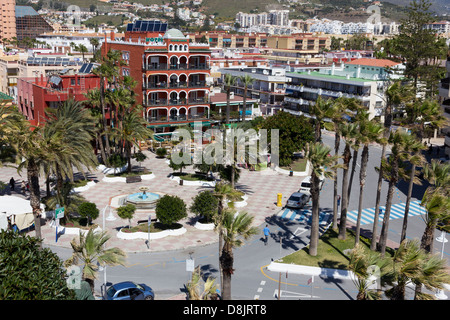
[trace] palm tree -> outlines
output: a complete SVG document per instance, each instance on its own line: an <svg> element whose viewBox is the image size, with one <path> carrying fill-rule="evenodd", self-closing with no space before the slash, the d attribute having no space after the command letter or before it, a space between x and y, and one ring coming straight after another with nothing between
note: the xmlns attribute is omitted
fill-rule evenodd
<svg viewBox="0 0 450 320"><path fill-rule="evenodd" d="M402 85L401 81L396 81L387 88L385 92L386 100L384 115L384 141L387 142L382 144L382 149L380 161L378 181L377 186L376 201L375 206L373 230L372 231L371 250L376 250L378 228L379 210L380 203L381 199L381 190L384 172L382 164L385 159L386 151L386 146L390 133L391 126L392 122L392 115L394 106L399 105L404 101L408 101L411 97L411 93L410 89Z"/></svg>
<svg viewBox="0 0 450 320"><path fill-rule="evenodd" d="M333 130L335 133L335 139L334 156L338 155L339 151L341 135L339 129L340 124L344 122L344 116L349 115L349 111L356 109L356 99L354 99L339 97L333 101L330 119L331 121L324 124L325 127L329 130ZM338 227L337 219L338 217L337 209L338 210L337 200L338 194L338 169L335 170L333 205L333 230L337 231Z"/></svg>
<svg viewBox="0 0 450 320"><path fill-rule="evenodd" d="M124 265L125 261L126 253L119 248L111 248L105 249L105 244L111 238L106 231L94 232L91 227L85 235L80 231L78 242L75 237L71 242L71 246L73 250L72 256L65 261L64 265L67 267L71 265L77 265L82 262L83 266L83 278L90 283L92 291L94 286L94 280L96 279L99 266L103 267L108 266Z"/></svg>
<svg viewBox="0 0 450 320"><path fill-rule="evenodd" d="M84 174L85 168L89 170L97 166L97 159L93 151L91 143L95 136L94 118L92 118L89 110L82 107L80 103L73 100L67 100L56 109L47 108L45 112L47 118L43 132L43 140L48 141L47 145L53 147L52 151L54 158L53 162L48 162L47 166L57 177L57 189L59 197L62 186L63 180L68 178L73 182L73 167ZM57 138L57 143L51 143Z"/></svg>
<svg viewBox="0 0 450 320"><path fill-rule="evenodd" d="M85 53L88 53L89 51L85 45L81 44L77 46L77 50L82 54L82 59L84 63L85 60Z"/></svg>
<svg viewBox="0 0 450 320"><path fill-rule="evenodd" d="M200 289L200 284L202 277L201 271L199 267L197 267L192 274L191 280L189 282L186 286L188 291L189 297L188 295L189 300L207 300L214 299L217 295L215 291L217 286L215 283L215 279L209 276L204 282L203 286L203 290Z"/></svg>
<svg viewBox="0 0 450 320"><path fill-rule="evenodd" d="M246 111L247 103L246 105L247 98L247 94L249 85L253 85L252 84L254 80L250 75L246 74L247 75L241 76L240 75L239 79L242 83L244 87L243 104L242 116L242 120L244 123L246 116Z"/></svg>
<svg viewBox="0 0 450 320"><path fill-rule="evenodd" d="M232 210L226 210L222 220L224 244L222 249L222 253L220 257L220 261L223 277L223 289L222 296L224 300L231 300L231 277L234 271L233 263L234 264L233 248L240 247L244 242L238 237L242 237L247 240L249 237L258 233L258 229L251 226L254 217L242 212L236 215Z"/></svg>
<svg viewBox="0 0 450 320"><path fill-rule="evenodd" d="M323 177L332 178L336 166L338 156L330 156L331 149L319 142L307 145L305 158L309 161L312 169L311 177L312 185L311 189L312 205L312 210L311 231L309 253L312 256L316 256L319 236L319 212L320 208L319 197L319 190L320 178Z"/></svg>
<svg viewBox="0 0 450 320"><path fill-rule="evenodd" d="M366 250L361 244L358 244L352 249L349 264L349 269L355 274L356 278L352 279L358 290L357 300L381 300L381 285L382 278L388 271L389 259L382 259L378 253ZM374 288L372 281L379 281L378 286L379 284L380 288Z"/></svg>
<svg viewBox="0 0 450 320"><path fill-rule="evenodd" d="M224 81L224 88L226 92L227 97L226 118L226 124L229 124L230 122L230 99L231 87L235 85L236 83L236 77L231 75L232 74L225 74Z"/></svg>
<svg viewBox="0 0 450 320"><path fill-rule="evenodd" d="M153 132L151 129L147 128L145 119L142 118L140 110L141 109L135 108L133 110L126 113L123 119L121 126L118 128L114 128L117 135L124 144L125 153L128 163L128 167L127 169L130 174L131 170L131 149L133 145L139 148L139 142L153 137Z"/></svg>
<svg viewBox="0 0 450 320"><path fill-rule="evenodd" d="M387 283L393 287L385 292L388 297L392 300L405 300L405 291L407 283L411 282L419 286L423 285L429 289L442 289L444 283L449 283L450 277L446 270L446 261L435 256L428 254L421 249L417 240L404 240L394 254L392 261L392 270L386 277ZM421 293L415 296L421 299L432 299L431 295Z"/></svg>
<svg viewBox="0 0 450 320"><path fill-rule="evenodd" d="M350 123L346 124L341 124L339 129L341 134L345 141L345 146L343 154L343 167L342 190L341 210L339 228L339 233L338 238L342 240L346 238L347 208L348 210L348 178L349 166L351 158L351 154L350 150L356 131L357 127L357 123Z"/></svg>
<svg viewBox="0 0 450 320"><path fill-rule="evenodd" d="M219 235L219 260L223 244L223 226L222 224L224 212L224 202L228 199L228 206L232 208L234 205L233 201L239 199L242 195L242 193L238 191L231 187L231 184L221 182L221 183L216 184L214 190L213 195L218 198L218 208L217 215L214 216L213 219L215 225L215 229ZM220 274L222 290L223 293L223 285L222 272L219 268L221 275Z"/></svg>
<svg viewBox="0 0 450 320"><path fill-rule="evenodd" d="M324 119L330 117L333 103L331 99L327 99L321 98L323 97L319 95L315 103L310 106L311 114L313 114L315 118L315 141L317 142L321 142L321 135L322 123Z"/></svg>
<svg viewBox="0 0 450 320"><path fill-rule="evenodd" d="M381 136L383 132L383 127L380 123L373 121L363 121L359 123L359 137L362 144L363 148L361 156L360 173L360 187L358 209L358 213L356 229L355 242L355 246L357 246L359 242L360 234L360 226L362 211L362 206L364 189L366 181L367 167L369 156L369 144L373 142L380 142Z"/></svg>
<svg viewBox="0 0 450 320"><path fill-rule="evenodd" d="M384 162L382 166L386 173L386 177L389 181L388 193L387 196L385 210L379 243L381 255L384 256L386 249L386 244L388 232L388 228L392 203L392 199L395 187L400 178L405 178L406 174L404 168L404 162L408 159L410 150L417 148L417 144L422 144L417 142L414 137L404 132L396 131L391 134L389 141L392 145L392 153L388 162ZM377 224L377 221L373 222Z"/></svg>
<svg viewBox="0 0 450 320"><path fill-rule="evenodd" d="M49 151L49 147L42 137L42 128L33 126L21 115L16 118L11 130L11 134L7 136L16 153L16 157L17 171L20 173L25 168L27 173L27 178L30 184L30 203L34 219L36 237L42 239L41 228L41 200L39 180L40 169L46 161L53 160L53 153ZM53 145L58 145L58 140L55 136L53 140Z"/></svg>
<svg viewBox="0 0 450 320"><path fill-rule="evenodd" d="M427 210L427 214L425 217L426 227L421 242L421 248L428 252L433 252L434 234L435 229L439 221L448 221L449 217L450 177L450 163L442 163L436 160L432 160L431 164L425 165L423 171L424 177L430 184L426 191L422 200L422 205L424 205Z"/></svg>
<svg viewBox="0 0 450 320"><path fill-rule="evenodd" d="M416 101L410 104L406 105L406 112L407 116L405 122L406 125L411 128L413 132L416 135L419 142L423 141L425 130L425 126L433 128L441 128L447 121L445 117L443 116L441 107L437 101L426 100L422 101ZM412 190L414 185L416 170L416 166L421 166L425 161L425 159L420 152L426 147L420 144L417 150L412 150L410 161L412 167L409 180L409 184L405 208L405 211L400 242L406 238L407 221L412 194Z"/></svg>

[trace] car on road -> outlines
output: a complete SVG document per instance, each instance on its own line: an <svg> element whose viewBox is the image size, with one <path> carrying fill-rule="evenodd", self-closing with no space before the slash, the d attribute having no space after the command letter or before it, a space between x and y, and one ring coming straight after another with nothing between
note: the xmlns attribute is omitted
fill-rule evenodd
<svg viewBox="0 0 450 320"><path fill-rule="evenodd" d="M299 192L302 192L310 194L310 190L312 186L311 177L312 176L307 176L301 183L300 187ZM319 190L321 190L324 183L324 179L325 178L321 177L319 179Z"/></svg>
<svg viewBox="0 0 450 320"><path fill-rule="evenodd" d="M286 207L295 208L301 208L307 204L310 198L310 195L302 192L296 192L291 195L287 201Z"/></svg>
<svg viewBox="0 0 450 320"><path fill-rule="evenodd" d="M151 287L144 284L138 284L131 281L126 281L124 282L116 283L108 288L106 292L105 300L154 300L154 293Z"/></svg>

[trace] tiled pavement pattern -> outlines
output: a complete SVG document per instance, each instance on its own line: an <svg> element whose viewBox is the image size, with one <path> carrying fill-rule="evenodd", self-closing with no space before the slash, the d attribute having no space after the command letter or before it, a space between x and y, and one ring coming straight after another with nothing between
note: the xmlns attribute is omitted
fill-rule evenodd
<svg viewBox="0 0 450 320"><path fill-rule="evenodd" d="M87 200L95 203L100 211L100 217L93 222L102 227L102 209L110 203L112 197L138 192L140 186L148 186L151 192L158 192L176 195L183 199L189 207L193 197L204 188L195 186L181 186L167 177L172 171L163 159L157 159L154 154L146 151L147 158L141 165L152 171L156 177L152 180L135 183L116 182L112 183L102 181L103 173L96 171L89 174L89 178L97 181L96 185L81 193ZM242 170L241 175L237 188L248 194L247 205L237 210L248 212L254 216L254 225L258 226L265 222L266 217L276 214L281 208L276 206L277 193L283 193L283 203L285 203L290 194L298 190L302 177L291 177L268 170L260 172ZM105 226L112 238L107 242L107 247L119 247L128 252L163 251L181 249L192 246L206 245L218 241L218 235L213 231L206 231L198 230L193 226L196 220L195 215L189 213L189 217L180 221L188 231L180 236L170 236L160 239L151 240L149 250L143 239L137 240L124 240L117 237L118 228L128 225L128 220L122 220L113 212L116 221L106 221ZM68 234L60 234L57 243L55 243L55 230L47 220L42 227L42 234L45 243L59 246L70 247L70 241L76 236ZM15 191L10 191L9 185L4 193L25 197L20 190L20 183L22 179L14 168L2 167L0 171L0 181L8 183L12 176L16 181ZM150 210L138 210L132 221L132 225L136 224L138 220L146 220L149 214L155 213ZM43 197L45 194L45 183L41 178L41 190ZM193 171L193 167L189 167L184 171ZM25 170L21 176L26 177ZM109 211L104 216L109 217ZM137 162L132 164L138 166Z"/></svg>

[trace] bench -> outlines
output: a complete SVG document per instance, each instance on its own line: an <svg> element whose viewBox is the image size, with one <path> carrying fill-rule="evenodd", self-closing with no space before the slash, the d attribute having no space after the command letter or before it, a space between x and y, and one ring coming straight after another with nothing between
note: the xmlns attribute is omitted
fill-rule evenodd
<svg viewBox="0 0 450 320"><path fill-rule="evenodd" d="M141 176L129 176L127 177L126 178L126 183L128 183L141 182L142 181Z"/></svg>

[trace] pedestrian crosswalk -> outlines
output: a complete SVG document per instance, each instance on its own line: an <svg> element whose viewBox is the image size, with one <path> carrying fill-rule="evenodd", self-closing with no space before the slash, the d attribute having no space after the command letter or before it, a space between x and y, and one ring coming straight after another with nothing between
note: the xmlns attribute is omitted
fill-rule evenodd
<svg viewBox="0 0 450 320"><path fill-rule="evenodd" d="M391 210L389 218L390 220L404 218L405 207L406 203L399 203L391 206ZM420 204L420 200L410 202L408 217L413 216L422 215L426 213L426 211ZM375 208L368 208L362 210L361 221L361 225L368 224L372 224L374 221ZM347 219L355 223L357 222L358 210L354 210L347 213ZM385 210L385 206L380 206L380 210L379 221L382 222L384 217Z"/></svg>
<svg viewBox="0 0 450 320"><path fill-rule="evenodd" d="M311 210L307 209L296 209L286 208L280 211L277 215L279 218L291 221L295 221L310 224L312 217ZM325 225L331 222L332 212L319 212L319 225Z"/></svg>
<svg viewBox="0 0 450 320"><path fill-rule="evenodd" d="M303 222L309 224L311 223L311 209L296 209L286 208L277 213L277 217L290 221L294 221ZM391 205L390 220L403 218L406 203L401 203ZM411 201L410 204L408 216L416 216L425 214L426 210L420 205L420 200ZM367 208L362 210L361 221L361 225L372 224L374 220L375 208ZM332 212L321 211L319 215L319 225L325 225L331 222L332 216ZM358 210L355 210L347 212L347 219L356 224L358 215ZM382 222L384 217L385 210L385 206L380 206L380 210L379 221Z"/></svg>

